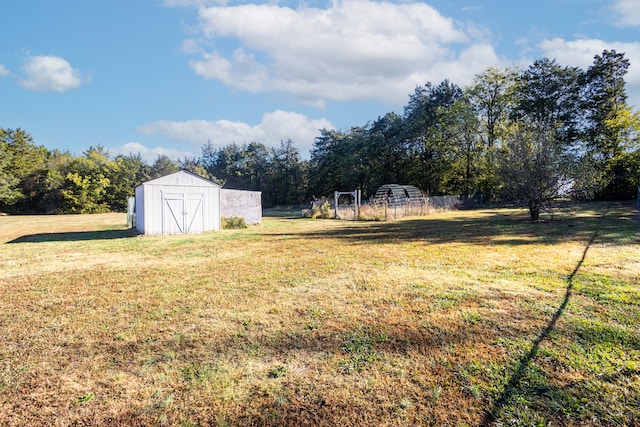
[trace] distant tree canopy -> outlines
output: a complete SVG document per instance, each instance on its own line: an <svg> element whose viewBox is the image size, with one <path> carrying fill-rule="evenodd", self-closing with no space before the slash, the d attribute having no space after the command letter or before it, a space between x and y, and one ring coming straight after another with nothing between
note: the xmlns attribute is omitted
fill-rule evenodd
<svg viewBox="0 0 640 427"><path fill-rule="evenodd" d="M293 205L331 194L335 190L361 190L364 197L372 196L378 187L387 183L412 184L430 195L456 194L468 197L481 196L486 200L518 202L527 207L535 221L545 203L559 196L586 199L629 199L635 197L640 178L640 114L628 105L624 79L630 63L622 53L604 50L587 70L564 66L546 58L536 60L526 69L488 69L478 75L469 86L462 88L447 80L435 84L428 82L415 88L401 114L391 112L368 123L345 130L320 129L308 160L304 160L292 140L282 141L276 149L257 142L233 143L219 148L207 140L199 157L175 161L161 155L150 166L137 154L110 156L102 146L91 147L80 156L39 146L25 130L0 129L0 212L66 212L87 213L126 209L127 200L141 182L184 169L228 187L261 191L264 205Z"/></svg>

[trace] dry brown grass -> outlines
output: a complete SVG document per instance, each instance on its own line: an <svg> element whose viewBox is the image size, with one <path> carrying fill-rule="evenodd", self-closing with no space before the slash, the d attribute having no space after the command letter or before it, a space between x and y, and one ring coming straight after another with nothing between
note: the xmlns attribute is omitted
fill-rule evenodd
<svg viewBox="0 0 640 427"><path fill-rule="evenodd" d="M0 425L305 425L309 426L535 424L550 422L555 425L613 424L634 425L640 415L640 337L638 221L629 205L614 206L602 220L606 205L579 206L546 223L529 224L524 211L505 209L450 212L386 223L303 219L265 218L261 226L189 236L140 237L124 229L123 214L40 217L0 217L0 256ZM571 291L565 308L561 307L568 285ZM577 274L571 276L588 248Z"/></svg>

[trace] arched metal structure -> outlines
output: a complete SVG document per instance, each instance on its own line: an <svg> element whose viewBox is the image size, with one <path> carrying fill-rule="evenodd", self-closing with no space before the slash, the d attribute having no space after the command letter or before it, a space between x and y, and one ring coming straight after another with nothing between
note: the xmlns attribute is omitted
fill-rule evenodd
<svg viewBox="0 0 640 427"><path fill-rule="evenodd" d="M417 187L410 185L386 184L380 187L376 192L373 199L374 203L383 204L394 206L403 205L410 202L426 202L424 195Z"/></svg>

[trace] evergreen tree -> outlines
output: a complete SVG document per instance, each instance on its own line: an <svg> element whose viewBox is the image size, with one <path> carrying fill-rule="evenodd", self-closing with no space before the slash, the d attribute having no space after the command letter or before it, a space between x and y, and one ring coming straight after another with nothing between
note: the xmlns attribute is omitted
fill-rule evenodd
<svg viewBox="0 0 640 427"><path fill-rule="evenodd" d="M175 162L165 155L159 155L151 167L149 173L149 179L154 179L174 173L179 171L180 169L179 165Z"/></svg>
<svg viewBox="0 0 640 427"><path fill-rule="evenodd" d="M18 190L17 186L19 182L18 178L12 172L11 167L13 156L6 143L2 140L0 140L0 212L8 207L13 206L22 197L22 193ZM0 132L3 132L1 128Z"/></svg>
<svg viewBox="0 0 640 427"><path fill-rule="evenodd" d="M135 196L135 188L149 179L150 175L151 169L144 161L139 153L138 154L120 155L116 156L112 162L106 163L110 166L105 169L105 177L109 179L109 185L106 190L105 200L111 211L126 212L127 208L128 199Z"/></svg>

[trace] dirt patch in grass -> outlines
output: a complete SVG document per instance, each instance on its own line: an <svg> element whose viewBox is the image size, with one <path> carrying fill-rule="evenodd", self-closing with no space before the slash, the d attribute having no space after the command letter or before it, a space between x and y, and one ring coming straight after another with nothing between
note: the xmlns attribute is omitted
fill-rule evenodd
<svg viewBox="0 0 640 427"><path fill-rule="evenodd" d="M634 425L640 417L640 384L639 227L631 204L576 206L558 219L539 224L528 223L524 210L504 209L451 212L387 223L369 223L267 217L261 226L186 236L136 236L125 231L123 214L43 217L0 217L0 282L0 425L399 425Z"/></svg>

